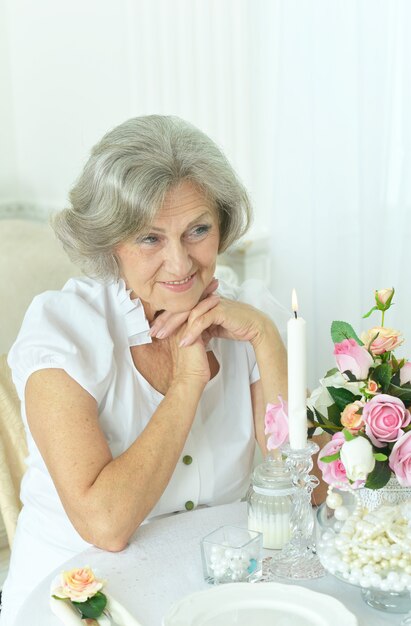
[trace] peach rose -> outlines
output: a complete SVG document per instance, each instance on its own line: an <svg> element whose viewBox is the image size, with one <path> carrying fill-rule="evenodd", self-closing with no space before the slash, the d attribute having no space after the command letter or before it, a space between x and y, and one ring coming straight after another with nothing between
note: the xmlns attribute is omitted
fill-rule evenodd
<svg viewBox="0 0 411 626"><path fill-rule="evenodd" d="M369 394L373 394L377 393L379 388L377 383L373 380L370 379L368 382L367 387L366 389Z"/></svg>
<svg viewBox="0 0 411 626"><path fill-rule="evenodd" d="M361 428L364 423L361 412L360 414L358 409L362 409L365 404L357 400L352 403L347 405L343 411L341 417L341 424L346 428L351 431L357 432Z"/></svg>
<svg viewBox="0 0 411 626"><path fill-rule="evenodd" d="M54 595L60 598L66 598L76 602L85 602L99 591L100 591L106 582L102 580L96 579L92 570L88 567L76 568L68 571L62 572L60 579L60 586L53 591Z"/></svg>
<svg viewBox="0 0 411 626"><path fill-rule="evenodd" d="M361 338L367 349L371 351L375 355L380 355L386 352L391 351L403 343L404 340L400 332L392 328L380 327L375 327L361 334Z"/></svg>
<svg viewBox="0 0 411 626"><path fill-rule="evenodd" d="M394 293L394 289L392 288L386 288L378 290L375 293L375 297L378 305L378 303L379 303L383 305L386 305L389 300L393 297Z"/></svg>

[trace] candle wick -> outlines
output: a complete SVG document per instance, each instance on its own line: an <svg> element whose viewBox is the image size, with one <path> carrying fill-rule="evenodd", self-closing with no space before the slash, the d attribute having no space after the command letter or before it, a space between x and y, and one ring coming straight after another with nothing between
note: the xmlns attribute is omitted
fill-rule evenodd
<svg viewBox="0 0 411 626"><path fill-rule="evenodd" d="M295 309L294 314L295 319L297 319L298 315L297 317L297 312Z"/></svg>

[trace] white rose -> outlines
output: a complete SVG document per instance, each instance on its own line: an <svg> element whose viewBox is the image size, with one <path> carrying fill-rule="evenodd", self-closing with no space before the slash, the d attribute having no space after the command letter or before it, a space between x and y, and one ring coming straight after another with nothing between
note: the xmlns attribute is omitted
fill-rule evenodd
<svg viewBox="0 0 411 626"><path fill-rule="evenodd" d="M327 389L327 387L333 387L340 388L342 387L350 391L355 395L361 395L359 389L361 383L355 382L348 382L346 378L338 371L331 375L320 380L320 386L313 391L306 404L312 409L315 408L318 412L326 418L328 417L328 412L327 410L334 402Z"/></svg>
<svg viewBox="0 0 411 626"><path fill-rule="evenodd" d="M340 458L345 468L347 477L350 481L362 480L366 480L368 475L374 468L375 464L375 460L372 447L369 441L365 437L358 436L351 440L344 443L341 448L340 453Z"/></svg>

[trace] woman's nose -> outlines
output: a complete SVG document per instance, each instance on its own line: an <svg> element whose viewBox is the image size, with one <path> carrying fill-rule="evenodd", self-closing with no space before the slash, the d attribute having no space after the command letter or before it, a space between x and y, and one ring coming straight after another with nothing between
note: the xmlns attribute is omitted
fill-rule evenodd
<svg viewBox="0 0 411 626"><path fill-rule="evenodd" d="M181 243L175 243L168 246L166 251L165 266L167 271L178 279L181 279L187 276L192 268L192 261L185 246Z"/></svg>

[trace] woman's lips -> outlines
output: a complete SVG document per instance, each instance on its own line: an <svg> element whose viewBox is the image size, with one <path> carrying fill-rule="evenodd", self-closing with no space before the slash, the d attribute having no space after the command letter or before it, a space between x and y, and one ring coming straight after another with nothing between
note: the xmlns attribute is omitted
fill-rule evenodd
<svg viewBox="0 0 411 626"><path fill-rule="evenodd" d="M187 278L180 281L160 281L160 284L167 289L176 292L184 292L189 290L193 286L196 276L196 272Z"/></svg>

